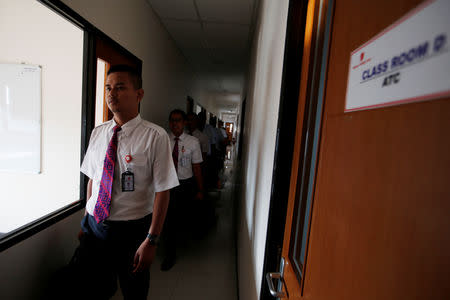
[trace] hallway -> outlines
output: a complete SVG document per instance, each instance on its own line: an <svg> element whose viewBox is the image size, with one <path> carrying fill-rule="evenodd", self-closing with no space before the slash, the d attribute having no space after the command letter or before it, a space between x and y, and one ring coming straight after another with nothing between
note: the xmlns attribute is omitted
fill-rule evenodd
<svg viewBox="0 0 450 300"><path fill-rule="evenodd" d="M3 209L2 221L8 225L6 236L1 236L0 265L2 269L0 299L37 299L45 293L54 273L69 263L79 243L77 237L87 201L88 176L80 176L80 165L87 151L93 128L113 115L108 112L104 89L107 71L112 65L125 64L135 67L142 76L142 88L145 92L139 110L142 118L169 131L169 113L175 109L207 115L207 120L222 120L232 140L239 146L239 157L232 169L243 182L233 181L230 167L222 189L209 192L214 201L216 221L204 237L190 226L185 226L189 233L173 268L167 272L159 271L163 256L161 247L151 269L149 299L232 299L258 300L262 276L271 181L272 175L289 1L229 0L146 0L120 1L18 0L2 2L0 13L2 21L9 30L0 32L1 38L9 44L0 50L1 63L25 64L41 75L39 107L40 129L35 132L39 152L40 174L1 174L4 191L1 204L19 207ZM235 195L233 185L249 187L241 194ZM112 299L122 299L120 288ZM71 87L71 93L63 92L67 87Z"/></svg>
<svg viewBox="0 0 450 300"><path fill-rule="evenodd" d="M234 217L233 188L232 181L233 169L230 161L225 161L226 168L222 178L223 188L219 190L214 190L207 192L210 199L214 203L216 218L216 222L202 238L189 238L178 251L177 262L171 270L164 272L160 271L160 266L163 258L161 246L158 250L156 259L151 268L150 289L148 299L181 300L233 300L237 299L236 257L235 252ZM112 300L123 299L119 288Z"/></svg>

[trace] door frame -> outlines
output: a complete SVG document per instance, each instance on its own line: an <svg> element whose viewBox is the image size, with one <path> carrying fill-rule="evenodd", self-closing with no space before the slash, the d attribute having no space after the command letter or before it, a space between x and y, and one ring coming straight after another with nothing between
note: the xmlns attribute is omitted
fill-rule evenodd
<svg viewBox="0 0 450 300"><path fill-rule="evenodd" d="M283 241L287 208L292 164L292 156L294 152L295 135L295 131L297 116L299 91L301 73L304 41L304 29L306 22L306 11L308 0L290 0L288 10L282 78L280 100L274 158L274 166L273 170L266 241L264 260L260 291L260 299L274 300L274 298L271 294L265 279L265 273L279 270L279 265Z"/></svg>
<svg viewBox="0 0 450 300"><path fill-rule="evenodd" d="M111 66L115 65L122 64L128 65L134 68L141 76L142 72L142 61L127 50L121 46L113 40L108 37L97 35L95 35L95 46L94 50L95 54L95 61L94 65L95 71L95 75L97 75L97 60L99 59L103 60L106 64L105 72L104 77L104 85L106 84L106 80L107 74ZM113 118L113 113L110 111L106 101L104 90L103 91L103 123ZM140 112L140 102L137 110ZM100 91L95 91L95 95ZM95 84L95 89L97 86ZM94 112L96 109L94 107ZM96 98L94 95L94 99Z"/></svg>
<svg viewBox="0 0 450 300"><path fill-rule="evenodd" d="M330 46L334 0L316 0L311 30L310 49L303 49L304 45L308 4L311 0L298 1L290 0L289 7L282 84L280 100L280 107L275 152L274 167L264 263L261 284L261 299L274 299L269 290L265 277L268 272L277 272L284 267L280 265L285 232L291 232L291 224L287 224L287 215L292 215L295 200L299 197L299 188L290 196L292 180L299 182L301 180L309 181L307 177L303 179L302 174L305 163L311 168L316 169L317 160L311 164L314 136L313 132L318 130L319 136L315 138L320 140L320 130L322 121L325 77L328 60L328 50ZM301 76L305 77L306 83L306 95L300 100ZM309 214L306 231L309 236L312 211L312 202L307 210ZM302 272L304 274L306 263L308 239L306 245L305 261ZM303 289L304 276L302 276L300 294ZM308 60L304 60L303 55L308 55ZM306 70L302 72L303 63ZM328 9L322 11L323 6ZM327 22L330 23L327 31ZM315 116L319 113L318 120ZM300 141L296 143L298 136ZM306 139L309 132L308 142ZM313 150L319 152L318 148Z"/></svg>

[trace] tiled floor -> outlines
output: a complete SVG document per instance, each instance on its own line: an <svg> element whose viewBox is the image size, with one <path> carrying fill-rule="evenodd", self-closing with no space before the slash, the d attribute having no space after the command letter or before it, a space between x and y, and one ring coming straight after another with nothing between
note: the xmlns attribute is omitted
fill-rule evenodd
<svg viewBox="0 0 450 300"><path fill-rule="evenodd" d="M199 240L189 239L177 252L177 262L173 268L166 272L160 271L162 256L159 252L151 270L150 290L148 299L155 300L163 299L168 300L237 300L234 235L233 228L233 213L232 190L230 180L232 169L229 163L225 171L223 189L208 193L215 202L216 224L212 226L205 237ZM118 291L113 300L123 299L120 291Z"/></svg>

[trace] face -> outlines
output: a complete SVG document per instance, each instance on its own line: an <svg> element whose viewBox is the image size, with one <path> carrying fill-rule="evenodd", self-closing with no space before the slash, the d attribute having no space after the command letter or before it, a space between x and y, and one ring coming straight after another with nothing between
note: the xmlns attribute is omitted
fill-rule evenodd
<svg viewBox="0 0 450 300"><path fill-rule="evenodd" d="M198 121L199 128L203 129L206 123L206 120L204 116L202 115L200 115Z"/></svg>
<svg viewBox="0 0 450 300"><path fill-rule="evenodd" d="M191 114L187 116L186 125L191 131L195 130L198 126L197 118L193 115Z"/></svg>
<svg viewBox="0 0 450 300"><path fill-rule="evenodd" d="M116 72L107 76L105 87L105 90L108 108L115 114L132 115L138 113L138 107L139 103L142 99L143 95L143 89L135 89L132 82L129 77L128 73L124 72Z"/></svg>
<svg viewBox="0 0 450 300"><path fill-rule="evenodd" d="M173 113L170 117L169 122L169 126L172 132L175 136L180 136L183 132L185 124L185 122L182 115L178 113Z"/></svg>

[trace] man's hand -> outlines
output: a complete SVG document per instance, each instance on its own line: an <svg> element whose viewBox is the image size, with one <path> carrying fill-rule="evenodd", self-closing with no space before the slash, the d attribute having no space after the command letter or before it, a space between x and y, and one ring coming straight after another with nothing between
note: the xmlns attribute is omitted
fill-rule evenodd
<svg viewBox="0 0 450 300"><path fill-rule="evenodd" d="M140 246L136 252L134 259L133 268L133 273L140 272L149 269L155 257L156 251L156 246L150 244L149 240L146 238L142 244Z"/></svg>
<svg viewBox="0 0 450 300"><path fill-rule="evenodd" d="M148 232L157 235L161 233L165 218L168 207L170 193L168 189L167 191L156 192L155 197L153 209L152 223ZM155 257L156 251L156 246L150 244L150 240L146 237L136 252L134 259L133 266L133 273L149 269Z"/></svg>

